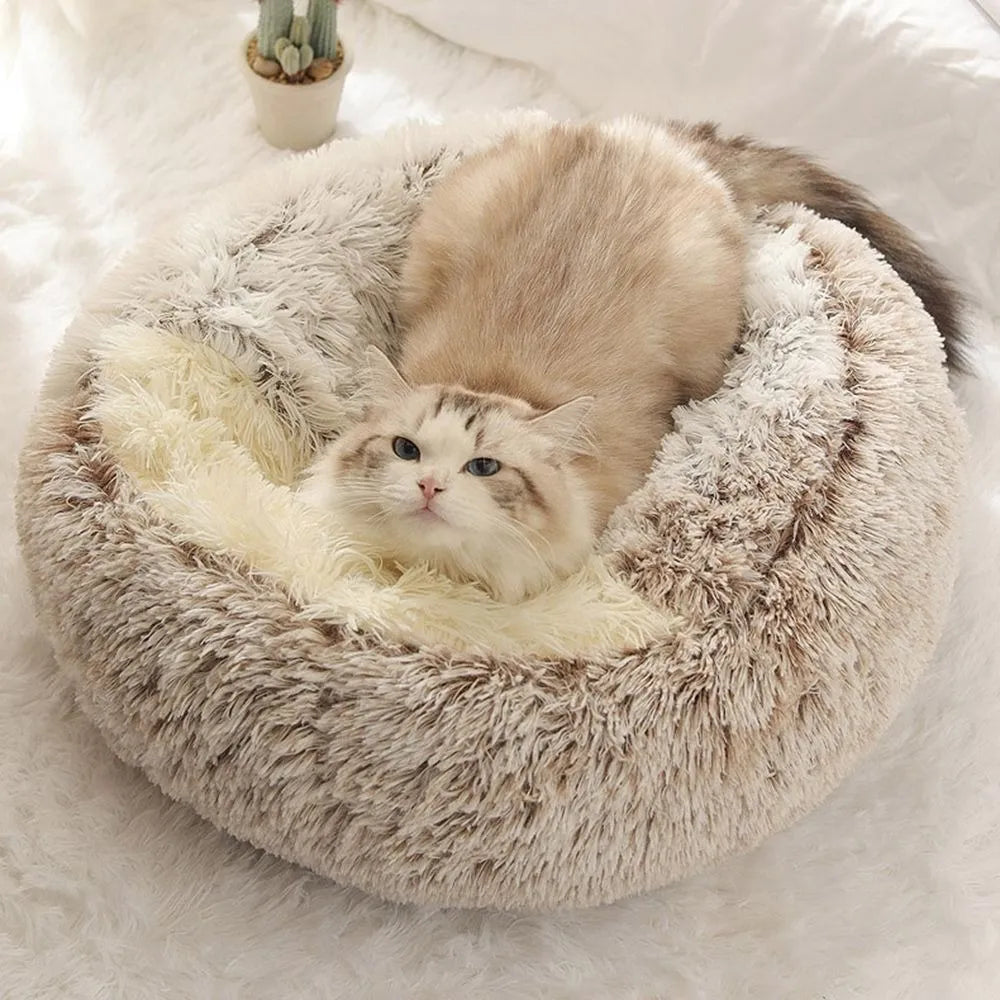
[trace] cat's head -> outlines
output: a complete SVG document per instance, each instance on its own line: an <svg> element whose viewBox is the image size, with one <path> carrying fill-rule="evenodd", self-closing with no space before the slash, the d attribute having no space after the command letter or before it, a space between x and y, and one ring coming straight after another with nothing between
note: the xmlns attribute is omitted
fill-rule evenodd
<svg viewBox="0 0 1000 1000"><path fill-rule="evenodd" d="M586 421L593 400L580 398L548 411L538 411L524 401L500 395L476 393L457 386L410 386L382 353L372 348L367 354L369 405L363 420L344 434L314 469L309 492L335 510L350 531L361 534L386 555L403 564L427 563L453 577L476 580L501 599L518 599L579 566L592 546L591 510L581 479L573 472L572 460L587 448Z"/></svg>

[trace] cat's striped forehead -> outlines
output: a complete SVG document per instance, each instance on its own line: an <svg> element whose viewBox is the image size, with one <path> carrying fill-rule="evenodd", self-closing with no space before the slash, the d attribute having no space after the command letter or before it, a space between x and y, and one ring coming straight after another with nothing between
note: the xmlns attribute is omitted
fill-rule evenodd
<svg viewBox="0 0 1000 1000"><path fill-rule="evenodd" d="M460 387L446 386L430 386L417 389L403 404L404 415L415 431L426 430L448 431L453 438L460 432L479 446L509 430L534 411L524 402L493 394L479 394Z"/></svg>

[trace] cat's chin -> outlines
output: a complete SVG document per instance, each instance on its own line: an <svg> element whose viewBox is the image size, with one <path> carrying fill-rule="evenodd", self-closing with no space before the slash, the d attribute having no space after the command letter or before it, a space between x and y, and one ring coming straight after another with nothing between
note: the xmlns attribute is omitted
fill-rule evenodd
<svg viewBox="0 0 1000 1000"><path fill-rule="evenodd" d="M420 508L408 513L408 518L417 523L423 525L448 525L449 523L446 518L439 513L428 508Z"/></svg>

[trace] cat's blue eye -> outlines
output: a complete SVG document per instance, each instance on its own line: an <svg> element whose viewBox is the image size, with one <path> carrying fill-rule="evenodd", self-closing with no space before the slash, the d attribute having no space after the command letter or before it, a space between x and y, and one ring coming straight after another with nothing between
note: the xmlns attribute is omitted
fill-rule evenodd
<svg viewBox="0 0 1000 1000"><path fill-rule="evenodd" d="M392 447L395 455L401 459L408 461L415 461L420 459L420 451L417 445L410 440L403 437L397 437L393 439Z"/></svg>
<svg viewBox="0 0 1000 1000"><path fill-rule="evenodd" d="M492 458L486 458L480 457L469 461L464 467L465 471L475 476L487 477L492 476L498 473L501 467L500 463L496 460Z"/></svg>

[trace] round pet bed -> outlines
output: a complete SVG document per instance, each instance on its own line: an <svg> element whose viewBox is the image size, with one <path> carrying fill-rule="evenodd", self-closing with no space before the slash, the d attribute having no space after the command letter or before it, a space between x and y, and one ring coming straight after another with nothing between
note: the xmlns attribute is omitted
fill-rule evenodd
<svg viewBox="0 0 1000 1000"><path fill-rule="evenodd" d="M666 884L784 827L822 800L883 731L933 650L951 589L963 432L948 388L938 335L915 296L856 233L793 205L768 209L755 223L743 343L717 396L680 409L645 485L616 513L591 564L551 592L512 608L425 571L382 566L295 493L296 479L315 452L359 411L357 371L366 344L396 348L393 301L407 233L431 187L467 152L514 128L545 128L543 116L522 114L413 126L379 138L342 143L251 178L143 247L106 282L56 354L22 458L17 505L19 535L41 619L86 711L118 755L232 835L340 881L398 901L519 908L596 904Z"/></svg>

